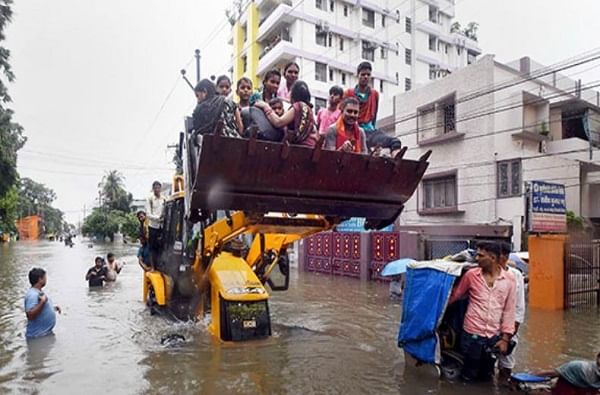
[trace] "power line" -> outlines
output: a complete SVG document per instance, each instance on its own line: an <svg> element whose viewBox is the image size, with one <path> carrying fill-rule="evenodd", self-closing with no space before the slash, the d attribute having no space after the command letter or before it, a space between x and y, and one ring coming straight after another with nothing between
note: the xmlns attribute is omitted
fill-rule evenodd
<svg viewBox="0 0 600 395"><path fill-rule="evenodd" d="M484 92L477 92L479 93L463 96L454 102L455 105L461 104L479 97L483 96ZM589 59L580 60L573 64L561 67L556 71L574 67L599 59L600 59L600 55L599 55ZM420 114L418 111L416 113L394 121L393 125L397 125L404 122L418 118ZM519 77L519 81L511 82L509 86L515 86L530 81L536 78L528 77ZM486 91L485 95L491 94L508 87L505 83L495 88ZM568 91L564 91L557 88L556 89L562 91L555 94L557 98L570 92ZM588 86L586 87L581 87L581 91L597 87L595 86ZM411 134L419 131L415 129L407 133L401 134L400 136ZM576 88L569 93L576 93L580 89ZM549 74L553 72L545 72ZM443 126L443 124L439 124L439 126ZM546 98L542 99L546 101ZM459 120L455 121L459 123Z"/></svg>
<svg viewBox="0 0 600 395"><path fill-rule="evenodd" d="M96 168L100 166L111 167L116 167L120 170L126 169L131 170L164 170L167 168L159 167L152 167L152 168L134 164L130 164L123 162L108 161L91 158L87 158L63 155L52 152L33 151L31 150L23 149L18 153L32 155L38 157L46 157L51 159L54 161L62 162L66 164L73 163L80 167L91 167Z"/></svg>
<svg viewBox="0 0 600 395"><path fill-rule="evenodd" d="M477 114L454 120L455 124L495 114L525 106L521 100L517 105L517 103L503 107L494 109L483 113ZM590 85L576 89L572 92L562 91L551 96L543 97L537 100L529 102L528 104L535 103L542 103L548 100L568 95L577 91L577 90L581 90L581 91L594 88L600 86L600 80L596 81L593 81L594 83ZM430 130L434 130L445 126L446 122L439 122L439 123L426 127L411 129L406 132L402 132L396 136L400 138ZM465 136L465 139L475 138L493 134L494 132L491 133L481 134L473 136ZM545 121L529 126L541 126ZM421 115L417 112L417 114L411 117L414 119ZM394 125L405 121L394 121ZM505 131L511 131L515 129L512 128ZM521 128L525 128L524 124Z"/></svg>

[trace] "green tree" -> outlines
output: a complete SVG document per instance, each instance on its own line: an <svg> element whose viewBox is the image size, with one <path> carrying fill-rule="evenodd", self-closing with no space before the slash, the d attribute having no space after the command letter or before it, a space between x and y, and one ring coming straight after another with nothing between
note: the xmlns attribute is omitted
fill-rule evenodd
<svg viewBox="0 0 600 395"><path fill-rule="evenodd" d="M16 230L15 223L17 216L17 208L19 196L17 185L13 185L3 197L0 197L0 232L13 232Z"/></svg>
<svg viewBox="0 0 600 395"><path fill-rule="evenodd" d="M129 213L132 200L132 195L125 190L124 185L124 178L122 174L116 170L110 170L104 176L98 186L99 186L103 200L103 206L110 210L117 210Z"/></svg>
<svg viewBox="0 0 600 395"><path fill-rule="evenodd" d="M51 206L56 197L55 192L51 189L42 184L28 178L24 178L19 181L19 188L16 213L19 218L31 215L39 215L42 219L43 233L60 233L64 227L64 213L58 209Z"/></svg>
<svg viewBox="0 0 600 395"><path fill-rule="evenodd" d="M43 220L44 232L48 234L56 234L61 233L64 229L65 222L64 219L64 213L60 210L51 206L47 206L42 210L41 215Z"/></svg>
<svg viewBox="0 0 600 395"><path fill-rule="evenodd" d="M17 157L17 151L22 148L26 140L23 134L22 126L12 121L13 111L5 106L11 102L7 87L4 81L0 78L0 199L4 196L18 180L18 174L16 169ZM12 0L0 0L0 42L5 40L4 30L12 18ZM0 70L8 82L13 82L15 77L9 62L10 52L8 49L0 45Z"/></svg>
<svg viewBox="0 0 600 395"><path fill-rule="evenodd" d="M476 22L469 22L464 30L464 34L469 38L475 41L478 41L478 37L477 34L479 26L480 25Z"/></svg>
<svg viewBox="0 0 600 395"><path fill-rule="evenodd" d="M461 24L457 21L451 25L451 33L457 33L461 32L462 28L461 29Z"/></svg>
<svg viewBox="0 0 600 395"><path fill-rule="evenodd" d="M139 235L139 229L140 225L135 213L127 213L124 217L121 230L123 234L127 236L131 240L137 240Z"/></svg>
<svg viewBox="0 0 600 395"><path fill-rule="evenodd" d="M51 206L52 202L56 199L56 195L54 191L42 184L28 178L22 178L19 183L19 192L18 213L19 217L23 217L36 214L41 214L41 211Z"/></svg>
<svg viewBox="0 0 600 395"><path fill-rule="evenodd" d="M112 242L114 239L114 234L121 230L123 233L131 238L137 238L137 220L133 213L125 213L119 210L113 210L107 211L101 208L95 208L90 215L85 218L82 228L83 234L97 237L102 239L109 238Z"/></svg>

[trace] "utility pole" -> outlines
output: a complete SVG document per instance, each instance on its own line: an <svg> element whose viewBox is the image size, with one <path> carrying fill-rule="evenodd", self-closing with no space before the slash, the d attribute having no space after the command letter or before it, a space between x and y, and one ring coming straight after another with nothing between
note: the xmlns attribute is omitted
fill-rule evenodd
<svg viewBox="0 0 600 395"><path fill-rule="evenodd" d="M201 58L199 49L197 49L195 50L196 68L196 73L197 79L196 83L198 83L200 80L200 58Z"/></svg>

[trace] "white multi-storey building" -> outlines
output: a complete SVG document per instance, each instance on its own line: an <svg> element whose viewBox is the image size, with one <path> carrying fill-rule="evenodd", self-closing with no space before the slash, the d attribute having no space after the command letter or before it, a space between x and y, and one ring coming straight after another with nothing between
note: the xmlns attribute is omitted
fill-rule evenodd
<svg viewBox="0 0 600 395"><path fill-rule="evenodd" d="M455 0L255 0L241 3L230 42L233 46L233 76L235 81L244 75L258 83L266 71L276 68L281 70L286 63L294 61L300 65L300 78L309 84L317 107L325 106L329 88L333 85L348 87L356 85L356 66L364 60L373 63L373 86L381 92L379 118L392 117L394 95L416 88L473 62L481 51L476 41L459 32L451 32L455 14Z"/></svg>
<svg viewBox="0 0 600 395"><path fill-rule="evenodd" d="M396 114L396 134L408 149L407 156L416 157L431 149L430 165L416 193L407 203L401 218L401 227L427 229L447 237L471 237L504 227L512 230L514 246L519 250L526 211L526 182L536 180L562 184L566 187L566 209L600 226L600 92L593 89L596 85L587 85L534 62L526 57L508 64L497 63L491 55L485 55L473 64L423 88L399 95L395 98Z"/></svg>

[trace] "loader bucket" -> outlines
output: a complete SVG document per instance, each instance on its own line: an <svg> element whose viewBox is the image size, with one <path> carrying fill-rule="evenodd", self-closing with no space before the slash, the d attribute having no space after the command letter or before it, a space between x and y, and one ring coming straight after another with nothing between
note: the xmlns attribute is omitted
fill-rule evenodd
<svg viewBox="0 0 600 395"><path fill-rule="evenodd" d="M429 152L417 161L403 159L405 148L394 158L385 158L320 149L324 140L320 139L316 148L246 139L231 138L213 134L201 136L190 206L192 210L239 210L262 213L271 212L314 214L341 218L354 217L365 217L370 228L380 228L393 222L401 212L404 204L415 191L428 165Z"/></svg>

